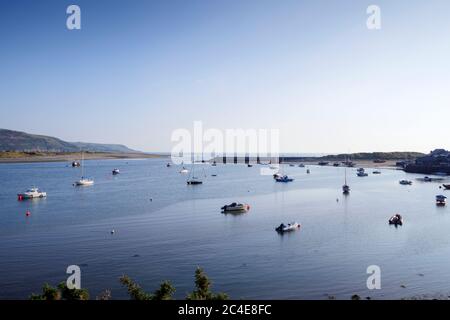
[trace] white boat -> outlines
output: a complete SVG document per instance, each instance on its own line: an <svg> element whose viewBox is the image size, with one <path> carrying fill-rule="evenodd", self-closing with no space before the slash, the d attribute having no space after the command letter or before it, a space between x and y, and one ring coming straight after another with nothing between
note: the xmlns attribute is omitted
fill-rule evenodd
<svg viewBox="0 0 450 320"><path fill-rule="evenodd" d="M182 169L178 172L184 174L189 173L189 170L184 167L182 167Z"/></svg>
<svg viewBox="0 0 450 320"><path fill-rule="evenodd" d="M120 170L118 169L113 169L112 174L115 175L120 174Z"/></svg>
<svg viewBox="0 0 450 320"><path fill-rule="evenodd" d="M237 203L231 203L233 204L223 206L221 209L224 213L226 213L247 212L250 208L251 207L247 204Z"/></svg>
<svg viewBox="0 0 450 320"><path fill-rule="evenodd" d="M406 180L401 180L398 182L402 185L412 185L412 181Z"/></svg>
<svg viewBox="0 0 450 320"><path fill-rule="evenodd" d="M43 198L47 196L47 193L45 192L40 191L38 188L31 188L26 191L18 194L18 199L20 200L24 199Z"/></svg>
<svg viewBox="0 0 450 320"><path fill-rule="evenodd" d="M194 161L192 163L192 167L191 172L188 178L187 183L189 185L199 185L203 183L201 179L195 176L195 158Z"/></svg>
<svg viewBox="0 0 450 320"><path fill-rule="evenodd" d="M283 224L285 223L279 224L281 225L274 229L279 233L290 232L295 231L299 229L301 226L300 224L296 222L293 222L286 225Z"/></svg>
<svg viewBox="0 0 450 320"><path fill-rule="evenodd" d="M403 219L401 215L400 214L396 214L393 216L388 220L389 224L393 224L397 226L398 225L402 225L403 223Z"/></svg>
<svg viewBox="0 0 450 320"><path fill-rule="evenodd" d="M89 186L94 184L94 180L82 177L81 178L81 179L75 182L75 185L78 186Z"/></svg>
<svg viewBox="0 0 450 320"><path fill-rule="evenodd" d="M93 179L85 178L84 175L84 153L82 153L81 167L82 169L82 175L80 179L73 184L76 186L89 186L94 184L94 180Z"/></svg>

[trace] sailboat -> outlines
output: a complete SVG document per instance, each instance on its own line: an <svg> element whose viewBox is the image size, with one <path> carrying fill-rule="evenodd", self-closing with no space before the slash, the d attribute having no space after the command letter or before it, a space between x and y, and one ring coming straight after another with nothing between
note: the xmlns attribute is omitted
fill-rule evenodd
<svg viewBox="0 0 450 320"><path fill-rule="evenodd" d="M349 194L350 192L350 188L347 183L346 167L345 169L345 181L343 186L342 187L343 193L345 194Z"/></svg>
<svg viewBox="0 0 450 320"><path fill-rule="evenodd" d="M80 179L81 180L76 181L75 184L77 186L89 186L94 184L94 180L93 179L85 178L84 175L84 154L82 151L82 158L81 163L82 171L82 175Z"/></svg>
<svg viewBox="0 0 450 320"><path fill-rule="evenodd" d="M195 176L195 170L194 172L195 166L195 158L192 163L192 166L191 173L187 181L187 184L190 185L198 185L203 183L201 179Z"/></svg>

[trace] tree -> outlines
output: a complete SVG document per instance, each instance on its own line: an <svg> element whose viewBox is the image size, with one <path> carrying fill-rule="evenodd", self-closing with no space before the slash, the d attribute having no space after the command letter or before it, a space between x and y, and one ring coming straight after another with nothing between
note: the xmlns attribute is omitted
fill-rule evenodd
<svg viewBox="0 0 450 320"><path fill-rule="evenodd" d="M49 285L50 284L45 284L42 289L42 295L32 294L30 297L31 300L89 300L89 292L85 289L69 289L66 284L67 283L62 282L55 288Z"/></svg>
<svg viewBox="0 0 450 320"><path fill-rule="evenodd" d="M201 267L197 267L195 274L195 284L196 290L190 293L186 298L188 300L228 300L228 295L224 293L219 293L215 294L210 290L211 282L206 274Z"/></svg>
<svg viewBox="0 0 450 320"><path fill-rule="evenodd" d="M172 296L175 291L175 289L169 281L165 281L161 283L159 288L152 294L147 293L136 283L132 279L125 275L120 278L120 282L125 286L126 286L131 299L136 300L168 300L172 299Z"/></svg>

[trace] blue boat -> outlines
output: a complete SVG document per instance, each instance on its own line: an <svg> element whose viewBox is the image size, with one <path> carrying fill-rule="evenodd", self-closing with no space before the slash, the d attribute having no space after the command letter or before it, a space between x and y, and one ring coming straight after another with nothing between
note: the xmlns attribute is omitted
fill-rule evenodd
<svg viewBox="0 0 450 320"><path fill-rule="evenodd" d="M287 175L283 175L285 176L277 177L275 178L276 182L291 182L295 179L291 178L290 179Z"/></svg>

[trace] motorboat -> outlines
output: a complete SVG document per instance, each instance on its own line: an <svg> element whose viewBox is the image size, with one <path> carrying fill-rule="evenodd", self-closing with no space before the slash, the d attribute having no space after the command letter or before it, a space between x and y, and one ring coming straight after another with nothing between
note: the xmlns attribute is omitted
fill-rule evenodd
<svg viewBox="0 0 450 320"><path fill-rule="evenodd" d="M75 185L78 186L89 186L94 184L94 180L87 178L81 177L81 179L75 182Z"/></svg>
<svg viewBox="0 0 450 320"><path fill-rule="evenodd" d="M112 174L115 175L120 174L120 170L116 168L117 169L113 169L112 172Z"/></svg>
<svg viewBox="0 0 450 320"><path fill-rule="evenodd" d="M439 205L446 205L446 203L447 197L443 195L437 195L436 198L436 204Z"/></svg>
<svg viewBox="0 0 450 320"><path fill-rule="evenodd" d="M398 182L402 185L412 185L412 181L406 180L401 180Z"/></svg>
<svg viewBox="0 0 450 320"><path fill-rule="evenodd" d="M45 192L40 191L38 188L33 187L22 193L19 193L18 195L18 199L21 200L26 199L43 198L47 196L47 193Z"/></svg>
<svg viewBox="0 0 450 320"><path fill-rule="evenodd" d="M443 184L444 189L446 190L450 190L450 184Z"/></svg>
<svg viewBox="0 0 450 320"><path fill-rule="evenodd" d="M305 165L303 164L299 164L298 167L305 167Z"/></svg>
<svg viewBox="0 0 450 320"><path fill-rule="evenodd" d="M381 171L377 170L376 170L371 173L375 174L381 174Z"/></svg>
<svg viewBox="0 0 450 320"><path fill-rule="evenodd" d="M345 184L345 185L342 186L343 192L345 194L349 194L350 192L350 188L349 186Z"/></svg>
<svg viewBox="0 0 450 320"><path fill-rule="evenodd" d="M251 207L247 204L237 203L233 202L232 204L223 206L221 209L224 213L240 213L247 212L250 208Z"/></svg>
<svg viewBox="0 0 450 320"><path fill-rule="evenodd" d="M300 229L301 225L300 224L296 222L293 222L286 225L284 223L280 224L277 228L274 229L279 233L282 233L295 231L299 229Z"/></svg>
<svg viewBox="0 0 450 320"><path fill-rule="evenodd" d="M365 172L365 169L363 168L359 168L358 167L357 172Z"/></svg>
<svg viewBox="0 0 450 320"><path fill-rule="evenodd" d="M178 172L184 174L189 173L189 170L184 167L182 167L182 169Z"/></svg>
<svg viewBox="0 0 450 320"><path fill-rule="evenodd" d="M432 178L431 178L427 176L426 175L423 179L424 182L432 182Z"/></svg>
<svg viewBox="0 0 450 320"><path fill-rule="evenodd" d="M248 166L249 168L254 166L250 164L247 164L247 168Z"/></svg>
<svg viewBox="0 0 450 320"><path fill-rule="evenodd" d="M291 182L295 179L291 178L290 178L286 175L282 176L279 176L275 178L276 182Z"/></svg>
<svg viewBox="0 0 450 320"><path fill-rule="evenodd" d="M396 214L392 216L389 220L389 224L400 225L404 224L403 223L403 219L401 215L400 214Z"/></svg>
<svg viewBox="0 0 450 320"><path fill-rule="evenodd" d="M187 184L190 185L199 185L203 183L201 179L200 181L200 179L196 177L192 177L191 179L187 180Z"/></svg>
<svg viewBox="0 0 450 320"><path fill-rule="evenodd" d="M81 162L73 161L72 163L72 167L80 167L81 164L79 163Z"/></svg>
<svg viewBox="0 0 450 320"><path fill-rule="evenodd" d="M357 176L360 177L364 177L368 176L368 175L363 168L359 168L361 169L358 169Z"/></svg>

